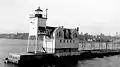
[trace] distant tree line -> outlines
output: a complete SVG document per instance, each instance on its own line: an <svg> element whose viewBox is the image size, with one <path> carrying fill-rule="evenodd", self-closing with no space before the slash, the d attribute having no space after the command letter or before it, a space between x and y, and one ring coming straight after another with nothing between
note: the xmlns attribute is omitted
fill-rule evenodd
<svg viewBox="0 0 120 67"><path fill-rule="evenodd" d="M79 34L79 36L78 37L80 42L83 41L81 42L85 41L84 42L88 41L97 42L111 42L115 40L119 40L120 38L120 37L112 36L106 36L103 34L102 33L98 35L91 35L87 33L83 34ZM15 33L17 34L12 33L8 34L6 33L4 34L0 34L0 38L4 38L13 39L28 39L29 33Z"/></svg>
<svg viewBox="0 0 120 67"><path fill-rule="evenodd" d="M3 33L5 34L0 34L0 38L4 38L11 39L28 39L28 37L29 33L19 33L13 34L15 33L11 33L7 34L9 33Z"/></svg>
<svg viewBox="0 0 120 67"><path fill-rule="evenodd" d="M120 37L112 36L106 36L103 34L102 33L98 35L91 35L87 33L83 34L80 34L79 36L79 40L82 41L86 41L99 42L111 42L115 40L120 39Z"/></svg>

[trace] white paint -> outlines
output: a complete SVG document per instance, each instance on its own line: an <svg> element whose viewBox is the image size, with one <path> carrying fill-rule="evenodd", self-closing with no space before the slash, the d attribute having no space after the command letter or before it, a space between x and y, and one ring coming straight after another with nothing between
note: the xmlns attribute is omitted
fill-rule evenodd
<svg viewBox="0 0 120 67"><path fill-rule="evenodd" d="M46 52L50 53L54 53L55 52L54 48L55 49L54 39L47 39L47 36L44 36L43 44L43 48L45 48Z"/></svg>
<svg viewBox="0 0 120 67"><path fill-rule="evenodd" d="M37 29L38 25L37 27L38 22L38 18L30 18L30 23L29 21L30 25L30 30L29 34L30 36L33 35L37 35Z"/></svg>

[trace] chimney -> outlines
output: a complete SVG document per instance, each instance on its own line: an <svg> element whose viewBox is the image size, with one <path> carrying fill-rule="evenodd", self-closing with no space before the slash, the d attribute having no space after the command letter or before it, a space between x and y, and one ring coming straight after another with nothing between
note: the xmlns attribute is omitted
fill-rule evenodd
<svg viewBox="0 0 120 67"><path fill-rule="evenodd" d="M79 27L77 27L77 31L79 31Z"/></svg>

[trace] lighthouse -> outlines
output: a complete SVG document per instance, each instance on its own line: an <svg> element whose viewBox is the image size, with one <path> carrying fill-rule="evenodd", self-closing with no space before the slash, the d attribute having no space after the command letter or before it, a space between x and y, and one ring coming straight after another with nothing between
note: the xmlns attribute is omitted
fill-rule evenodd
<svg viewBox="0 0 120 67"><path fill-rule="evenodd" d="M78 39L79 33L78 34L79 28L69 29L70 28L65 28L62 26L55 27L51 26L48 26L46 23L48 18L47 17L47 10L49 9L46 9L46 12L44 16L44 12L39 6L37 9L36 8L32 14L30 14L29 19L29 23L30 27L29 32L27 48L27 52L20 53L16 54L13 53L9 54L9 56L7 60L11 62L19 64L20 63L27 63L25 62L30 60L33 61L33 59L39 59L40 61L40 58L45 57L49 57L50 61L54 59L54 57L67 56L80 55L81 52L78 50L79 46L79 37Z"/></svg>
<svg viewBox="0 0 120 67"><path fill-rule="evenodd" d="M43 32L39 33L41 32L37 29L44 28L45 29L46 28L47 14L47 8L46 11L46 15L43 14L43 11L40 7L40 5L37 9L36 8L32 14L30 14L29 18L30 22L29 20L30 26L29 32L28 43L27 48L27 52L35 52L35 54L38 50L42 49L40 47L42 43L39 42L42 40L43 40L43 36L39 35L45 33L46 32ZM41 40L40 41L40 39L41 39ZM38 46L39 46L39 47L38 48Z"/></svg>
<svg viewBox="0 0 120 67"><path fill-rule="evenodd" d="M79 29L78 28L76 29L71 29L65 28L62 26L56 27L48 26L46 25L47 17L47 8L46 11L46 15L43 14L43 10L38 7L34 12L34 13L30 15L30 30L28 40L27 52L41 53L42 52L55 54L53 53L59 53L60 51L64 52L69 51L73 51L74 49L74 51L78 49L78 43L79 45L78 41L79 43L78 37L79 33L78 32Z"/></svg>

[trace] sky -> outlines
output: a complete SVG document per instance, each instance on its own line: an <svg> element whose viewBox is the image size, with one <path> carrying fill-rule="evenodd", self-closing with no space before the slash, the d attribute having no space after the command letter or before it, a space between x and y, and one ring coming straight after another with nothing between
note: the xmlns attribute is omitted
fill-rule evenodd
<svg viewBox="0 0 120 67"><path fill-rule="evenodd" d="M0 33L20 32L29 32L29 14L31 14L39 5L44 11L47 7L48 9L48 16L47 25L52 26L63 26L67 28L74 28L78 27L81 29L78 31L85 33L87 32L91 34L96 34L103 33L107 35L113 35L117 32L120 32L120 0L0 0Z"/></svg>

